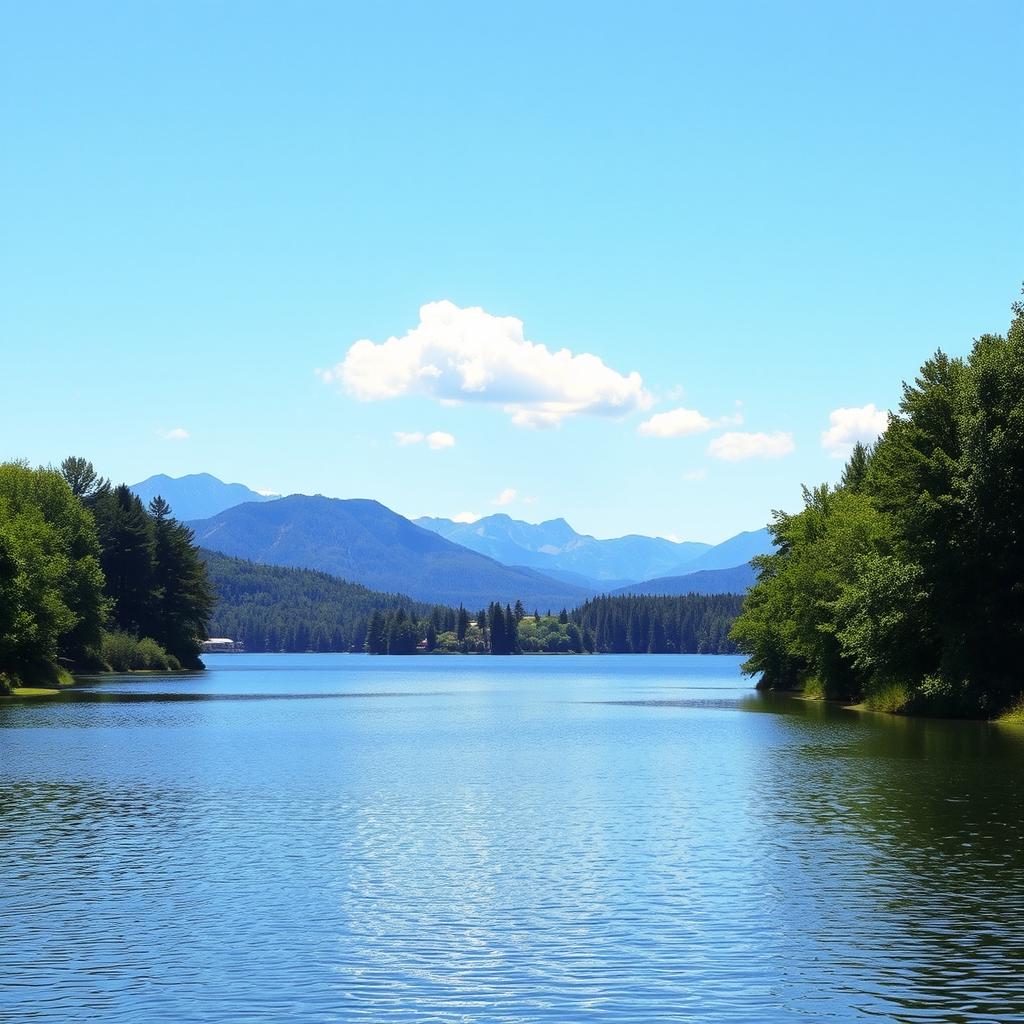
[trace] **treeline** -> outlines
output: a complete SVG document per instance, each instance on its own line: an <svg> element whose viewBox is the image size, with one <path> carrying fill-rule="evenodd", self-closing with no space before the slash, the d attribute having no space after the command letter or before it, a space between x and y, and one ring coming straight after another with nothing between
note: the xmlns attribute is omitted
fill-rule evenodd
<svg viewBox="0 0 1024 1024"><path fill-rule="evenodd" d="M188 529L174 519L167 503L157 497L147 510L126 485L113 486L82 458L68 458L58 470L15 462L0 464L0 689L8 691L21 684L60 681L69 671L141 668L202 668L198 655L214 598Z"/></svg>
<svg viewBox="0 0 1024 1024"><path fill-rule="evenodd" d="M218 599L209 622L210 634L234 639L251 652L368 652L373 654L454 653L491 654L612 652L633 653L662 652L727 653L736 651L727 634L743 599L737 595L666 597L619 596L595 599L571 612L528 612L518 600L514 606L495 602L477 611L419 602L402 595L381 593L324 573L291 567L263 565L201 549L200 554Z"/></svg>
<svg viewBox="0 0 1024 1024"><path fill-rule="evenodd" d="M210 620L210 634L242 642L249 652L343 652L364 650L369 622L374 612L390 613L400 610L419 621L430 615L432 606L401 595L380 593L331 575L311 570L260 564L201 549L200 554L218 599Z"/></svg>
<svg viewBox="0 0 1024 1024"><path fill-rule="evenodd" d="M465 608L454 609L439 606L432 609L428 616L418 619L401 609L390 614L376 612L367 627L366 650L372 654L411 654L417 652L510 655L526 653L590 653L594 651L593 635L569 620L568 613L563 610L559 616L535 612L529 616L520 601L513 607L495 602L471 615Z"/></svg>
<svg viewBox="0 0 1024 1024"><path fill-rule="evenodd" d="M764 688L802 688L818 695L865 702L880 709L991 718L1020 704L1024 685L1020 664L1024 637L1024 304L1017 303L1007 336L986 335L976 340L968 359L951 358L940 351L925 363L913 384L905 384L899 410L873 448L855 447L839 485L805 489L803 511L793 514L776 513L772 530L778 552L755 560L760 576L731 635L748 656L746 671L761 674Z"/></svg>
<svg viewBox="0 0 1024 1024"><path fill-rule="evenodd" d="M625 596L601 597L587 601L572 613L573 621L594 635L596 651L609 653L677 653L736 654L738 649L728 634L743 604L743 596L738 594L710 595L689 594L681 596Z"/></svg>
<svg viewBox="0 0 1024 1024"><path fill-rule="evenodd" d="M742 605L742 595L687 595L664 597L615 596L592 599L570 613L563 609L559 614L527 613L520 602L513 607L496 603L471 615L464 609L435 609L421 620L401 609L388 614L375 613L367 630L366 649L373 654L408 654L420 649L429 652L495 654L548 653L735 653L737 649L728 632Z"/></svg>

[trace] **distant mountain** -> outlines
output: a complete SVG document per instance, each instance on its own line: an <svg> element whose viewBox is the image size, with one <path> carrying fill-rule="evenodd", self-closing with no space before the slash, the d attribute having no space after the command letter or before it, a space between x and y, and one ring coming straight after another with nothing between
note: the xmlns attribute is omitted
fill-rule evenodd
<svg viewBox="0 0 1024 1024"><path fill-rule="evenodd" d="M630 582L673 573L710 550L711 545L695 542L675 542L660 538L632 535L606 540L578 533L562 518L535 524L516 520L505 514L495 514L467 524L441 518L424 517L416 520L417 524L467 548L488 556L506 565L528 566L555 577L584 583L603 590Z"/></svg>
<svg viewBox="0 0 1024 1024"><path fill-rule="evenodd" d="M226 483L207 473L202 473L173 478L161 473L131 486L131 490L147 505L154 496L161 495L170 505L174 516L180 520L204 519L245 502L262 502L273 500L277 495L262 495L239 483Z"/></svg>
<svg viewBox="0 0 1024 1024"><path fill-rule="evenodd" d="M720 569L706 569L678 576L656 578L616 590L613 595L648 595L671 596L690 594L744 594L756 581L756 574L749 562L738 566Z"/></svg>
<svg viewBox="0 0 1024 1024"><path fill-rule="evenodd" d="M687 564L682 573L671 573L677 575L705 570L733 568L750 561L754 556L772 553L774 549L770 534L767 527L759 530L743 532L713 547Z"/></svg>
<svg viewBox="0 0 1024 1024"><path fill-rule="evenodd" d="M551 609L574 606L594 591L546 577L530 568L510 568L420 527L375 501L360 499L333 499L320 496L294 495L269 502L242 504L205 519L190 522L199 545L222 553L262 563L319 570L379 591L407 594L419 600L457 605L461 602L473 611L495 600L511 603L520 598L528 608Z"/></svg>

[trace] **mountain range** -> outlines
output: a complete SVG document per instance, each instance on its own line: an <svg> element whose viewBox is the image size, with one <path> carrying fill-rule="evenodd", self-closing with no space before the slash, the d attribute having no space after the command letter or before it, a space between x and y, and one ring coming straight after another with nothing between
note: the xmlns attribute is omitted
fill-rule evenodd
<svg viewBox="0 0 1024 1024"><path fill-rule="evenodd" d="M750 558L772 550L768 529L741 533L718 545L635 535L603 540L578 533L562 518L531 524L498 513L468 524L430 516L411 521L373 500L297 495L285 497L261 495L240 484L226 484L206 473L176 479L159 474L131 487L144 501L158 493L168 500L176 516L190 522L202 547L260 563L318 570L376 590L406 594L418 600L465 605L472 610L491 601L523 601L530 610L570 607L597 593L675 594L744 592L753 581Z"/></svg>
<svg viewBox="0 0 1024 1024"><path fill-rule="evenodd" d="M546 574L598 589L613 589L653 577L677 574L686 566L711 550L711 545L698 542L675 542L663 538L632 535L606 540L578 533L562 518L532 524L516 520L505 514L494 514L470 523L460 523L449 519L425 517L414 520L417 524L463 546L507 564L528 565Z"/></svg>
<svg viewBox="0 0 1024 1024"><path fill-rule="evenodd" d="M240 483L226 483L206 472L173 478L164 474L158 474L131 486L131 490L146 504L158 495L168 502L175 517L183 521L206 518L245 502L266 502L280 496L261 494Z"/></svg>
<svg viewBox="0 0 1024 1024"><path fill-rule="evenodd" d="M409 521L376 501L361 499L338 499L319 496L293 495L266 503L245 503L206 519L189 522L199 546L259 563L319 570L380 591L405 594L419 600L464 606L474 610L496 600L510 603L520 599L529 607L547 610L578 604L593 592L545 576L527 567L509 567L447 540Z"/></svg>

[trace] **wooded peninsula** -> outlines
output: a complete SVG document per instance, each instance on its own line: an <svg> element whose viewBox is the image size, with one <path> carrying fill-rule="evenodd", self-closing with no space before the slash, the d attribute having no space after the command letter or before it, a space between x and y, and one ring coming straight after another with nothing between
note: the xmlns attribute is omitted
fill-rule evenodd
<svg viewBox="0 0 1024 1024"><path fill-rule="evenodd" d="M938 352L925 362L913 384L905 384L900 408L874 446L856 445L838 485L804 489L804 510L794 514L776 512L772 529L777 551L754 560L760 574L731 633L747 656L746 671L761 675L759 686L857 702L879 710L973 717L1024 714L1024 673L1020 670L1024 635L1024 304L1017 302L1007 335L980 336L965 360Z"/></svg>

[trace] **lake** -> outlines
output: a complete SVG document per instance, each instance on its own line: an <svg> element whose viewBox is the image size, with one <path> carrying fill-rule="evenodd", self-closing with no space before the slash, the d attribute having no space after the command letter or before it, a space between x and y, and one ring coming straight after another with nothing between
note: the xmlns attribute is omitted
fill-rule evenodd
<svg viewBox="0 0 1024 1024"><path fill-rule="evenodd" d="M671 656L378 658L338 655L211 655L207 674L106 679L68 697L0 705L0 1021L33 1021L811 1021L1024 1021L1024 732L984 724L895 719L755 693L732 657Z"/></svg>

